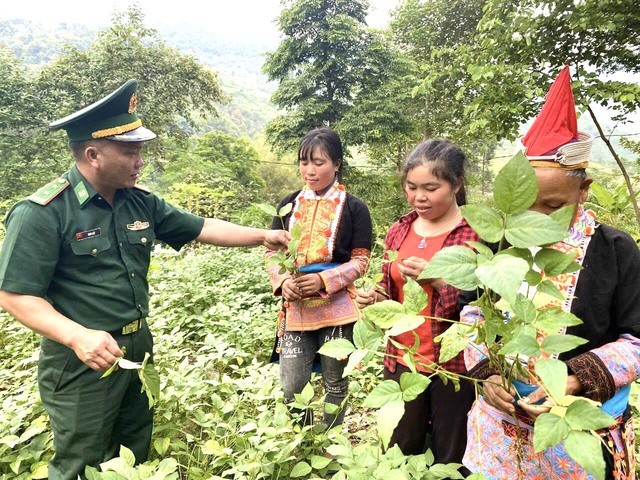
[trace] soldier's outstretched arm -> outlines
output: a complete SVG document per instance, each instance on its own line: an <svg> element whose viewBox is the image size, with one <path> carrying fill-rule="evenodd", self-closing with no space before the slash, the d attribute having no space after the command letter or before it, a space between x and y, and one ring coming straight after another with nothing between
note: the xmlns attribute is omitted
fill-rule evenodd
<svg viewBox="0 0 640 480"><path fill-rule="evenodd" d="M79 359L93 369L101 371L107 370L123 353L114 339L110 334L104 331L89 329L77 323L58 312L43 298L0 290L0 306L18 320L22 324L45 337L71 348L75 352Z"/></svg>
<svg viewBox="0 0 640 480"><path fill-rule="evenodd" d="M220 246L231 247L254 246L263 245L272 250L285 249L291 237L288 232L281 230L271 230L241 226L236 224L217 219L206 218L201 232L196 239L197 241Z"/></svg>

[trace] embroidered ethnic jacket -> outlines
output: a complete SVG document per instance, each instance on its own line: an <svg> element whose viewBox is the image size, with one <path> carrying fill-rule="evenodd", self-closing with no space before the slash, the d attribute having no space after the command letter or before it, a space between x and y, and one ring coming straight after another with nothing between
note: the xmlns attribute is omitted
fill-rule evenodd
<svg viewBox="0 0 640 480"><path fill-rule="evenodd" d="M302 231L297 257L298 266L322 263L330 263L338 265L319 272L324 288L321 294L294 302L284 302L279 321L279 331L293 331L316 330L320 328L354 323L362 315L354 299L355 293L354 282L365 274L369 264L372 239L372 225L368 209L362 201L347 192L336 182L322 197L318 196L312 191L307 189L295 192L282 199L278 206L278 210L289 203L293 205L292 211L284 217L284 223L289 232L294 225L299 225ZM278 266L272 266L268 269L274 295L281 295L281 287L285 280L292 277L289 272L280 275ZM272 223L272 229L282 229L281 218L275 217ZM265 257L269 257L276 252L267 250Z"/></svg>
<svg viewBox="0 0 640 480"><path fill-rule="evenodd" d="M457 301L459 289L448 285L434 290L432 298L430 316L457 320L459 311ZM388 229L385 241L385 259L387 250L398 251L410 229L412 224L418 216L416 212L412 211L402 217ZM464 219L453 229L446 238L443 244L443 248L455 245L467 246L466 241L478 241L479 238ZM382 265L383 280L379 282L390 299L397 299L397 288L391 278L391 264L387 262ZM391 372L395 372L397 363L397 348L389 341L386 350L387 354L384 359L384 364ZM452 372L461 373L465 371L464 359L462 353L441 366ZM429 320L431 324L433 338L444 333L451 323ZM434 343L434 357L438 360L440 353L440 343Z"/></svg>

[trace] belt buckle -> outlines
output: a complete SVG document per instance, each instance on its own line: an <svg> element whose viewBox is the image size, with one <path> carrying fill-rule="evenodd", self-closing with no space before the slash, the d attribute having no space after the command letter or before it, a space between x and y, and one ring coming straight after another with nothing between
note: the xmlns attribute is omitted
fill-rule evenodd
<svg viewBox="0 0 640 480"><path fill-rule="evenodd" d="M140 329L142 321L141 319L134 321L127 325L122 328L122 335L127 335L133 333L134 333Z"/></svg>

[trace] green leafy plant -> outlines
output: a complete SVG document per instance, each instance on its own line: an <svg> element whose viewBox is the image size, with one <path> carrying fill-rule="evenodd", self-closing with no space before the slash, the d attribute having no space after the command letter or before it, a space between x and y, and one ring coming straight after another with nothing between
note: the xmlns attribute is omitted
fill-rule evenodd
<svg viewBox="0 0 640 480"><path fill-rule="evenodd" d="M298 276L297 253L301 235L301 228L297 222L291 230L291 239L288 244L287 251L279 250L269 257L266 262L267 266L276 265L280 267L279 273L283 274L287 272L291 273L294 277ZM272 217L278 217L281 223L282 229L286 230L284 222L284 217L292 211L293 203L288 203L278 210L273 206L266 204L260 204L256 206Z"/></svg>
<svg viewBox="0 0 640 480"><path fill-rule="evenodd" d="M484 243L470 242L472 249L460 246L446 247L434 256L419 278L443 278L448 284L463 290L477 290L483 292L474 305L481 309L484 319L471 325L444 319L452 324L436 341L441 342L440 364L450 360L466 348L484 344L491 367L499 374L501 386L507 388L514 379L533 380L542 387L553 405L551 411L538 416L534 428L534 449L538 452L564 441L568 454L598 479L604 479L605 465L601 448L602 441L593 431L613 425L616 421L590 400L565 395L568 375L566 365L553 357L587 342L583 339L570 335L555 335L561 328L583 323L571 313L547 306L550 298L564 299L562 294L548 278L581 269L570 255L547 247L565 238L573 216L574 206L568 206L548 216L527 210L536 199L538 187L535 172L521 153L507 163L496 177L493 194L497 209L482 205L466 205L461 208L464 218L484 241L498 244L496 253ZM404 404L425 390L434 374L454 382L466 377L449 372L415 354L417 347L409 349L394 341L393 336L412 330L424 321L419 312L426 306L427 296L418 283L409 279L404 288L405 300L403 304L389 300L364 308L365 319L356 324L353 344L345 339L325 344L319 352L333 357L348 356L361 360L380 353L380 345L390 340L399 350L399 354L412 371L403 375L399 383L389 380L382 382L369 394L363 405L378 408L378 432L385 446L404 411ZM544 353L551 356L535 363L534 372L527 368L523 356L534 357ZM519 293L523 282L537 288L531 299ZM416 365L422 365L432 372L428 376L417 373ZM537 329L549 333L542 341L536 337Z"/></svg>
<svg viewBox="0 0 640 480"><path fill-rule="evenodd" d="M595 205L605 210L614 215L618 215L627 211L631 203L631 199L628 191L625 185L621 184L611 191L594 181L590 186L590 193L594 196L597 203Z"/></svg>
<svg viewBox="0 0 640 480"><path fill-rule="evenodd" d="M101 379L109 376L119 369L136 370L141 381L142 385L142 391L146 392L150 410L157 402L160 395L160 379L157 371L153 363L149 362L150 354L145 351L145 356L142 362L134 362L122 357L117 357L115 363L99 378ZM126 353L126 349L123 346L122 350Z"/></svg>

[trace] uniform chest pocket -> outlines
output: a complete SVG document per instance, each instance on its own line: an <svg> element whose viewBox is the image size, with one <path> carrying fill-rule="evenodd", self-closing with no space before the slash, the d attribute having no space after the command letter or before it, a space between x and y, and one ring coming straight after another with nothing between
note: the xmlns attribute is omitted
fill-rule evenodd
<svg viewBox="0 0 640 480"><path fill-rule="evenodd" d="M71 249L75 255L82 256L89 256L96 257L101 253L109 249L111 245L107 236L101 236L81 241L71 241Z"/></svg>
<svg viewBox="0 0 640 480"><path fill-rule="evenodd" d="M156 235L152 229L146 229L142 231L126 231L127 244L126 249L128 254L135 260L142 263L142 267L147 268L150 261L151 248Z"/></svg>
<svg viewBox="0 0 640 480"><path fill-rule="evenodd" d="M151 247L155 238L155 233L151 230L144 230L142 231L127 231L126 234L128 242L131 245L139 246L147 248Z"/></svg>
<svg viewBox="0 0 640 480"><path fill-rule="evenodd" d="M79 241L73 240L69 243L72 254L67 258L66 265L67 267L66 276L81 282L89 281L93 283L101 283L112 280L118 276L121 269L116 255L112 252L111 243L107 236L101 236Z"/></svg>

